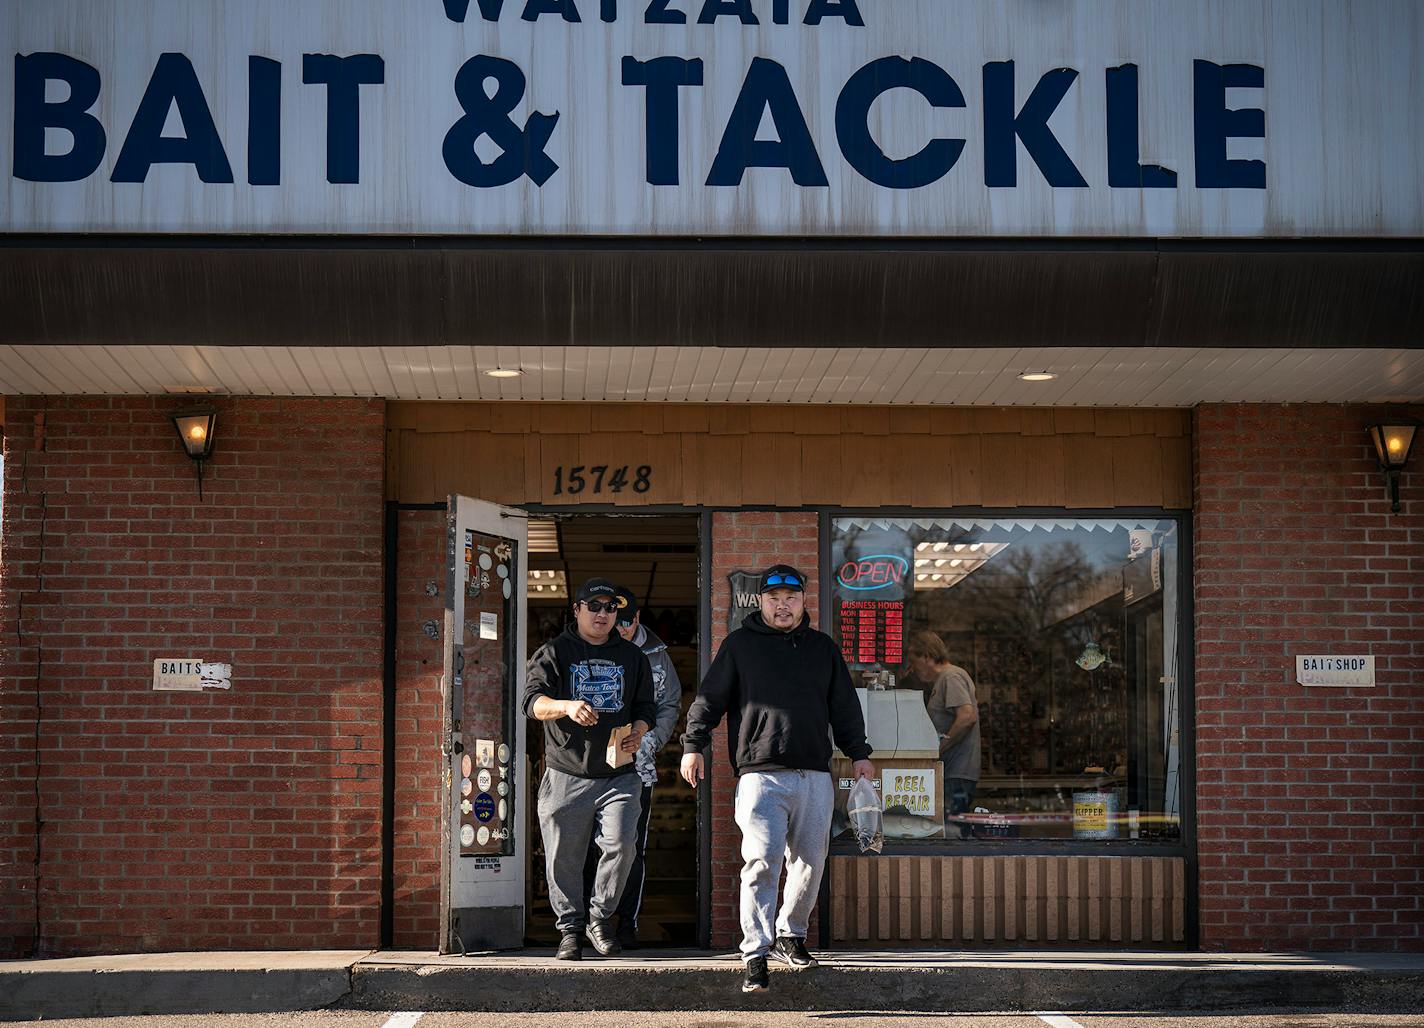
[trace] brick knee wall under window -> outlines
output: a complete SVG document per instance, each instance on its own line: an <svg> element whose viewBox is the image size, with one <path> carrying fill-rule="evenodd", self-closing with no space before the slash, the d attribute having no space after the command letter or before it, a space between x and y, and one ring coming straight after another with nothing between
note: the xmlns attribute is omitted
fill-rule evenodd
<svg viewBox="0 0 1424 1028"><path fill-rule="evenodd" d="M380 883L383 405L379 400L219 399L214 454L204 471L204 500L167 415L184 402L173 398L11 398L6 411L4 533L0 545L0 708L5 779L0 798L0 947L6 956L134 951L366 947L378 944ZM158 657L202 658L234 665L230 691L154 692L151 666Z"/></svg>
<svg viewBox="0 0 1424 1028"><path fill-rule="evenodd" d="M1394 515L1364 427L1386 412L1359 406L1209 406L1196 411L1195 536L1197 754L1201 945L1209 949L1418 949L1424 942L1424 545L1424 481L1418 454L1402 480L1403 511ZM1376 656L1375 688L1307 688L1294 683L1297 654L1367 654Z"/></svg>
<svg viewBox="0 0 1424 1028"><path fill-rule="evenodd" d="M791 563L812 578L805 601L813 623L819 625L817 571L819 551L817 514L808 512L727 512L713 515L711 604L713 655L728 633L729 587L728 575L736 570L758 571L775 562ZM739 877L741 868L740 835L733 818L734 779L728 762L725 724L715 731L709 757L713 809L712 826L712 945L721 948L736 946L741 936L738 908ZM813 915L809 936L814 946L818 929Z"/></svg>

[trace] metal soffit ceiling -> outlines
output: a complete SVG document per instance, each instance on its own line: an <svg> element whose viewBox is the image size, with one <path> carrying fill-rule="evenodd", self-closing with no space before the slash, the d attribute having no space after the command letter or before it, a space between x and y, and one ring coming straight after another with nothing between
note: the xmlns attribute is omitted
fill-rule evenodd
<svg viewBox="0 0 1424 1028"><path fill-rule="evenodd" d="M0 345L0 393L13 395L210 393L269 396L360 396L410 400L634 401L841 404L1189 407L1202 402L1418 402L1424 398L1424 349L1111 347L855 348L754 348L671 346L577 347L382 346L348 347L157 345ZM1041 369L1058 374L1055 380L1029 384L1016 376ZM522 370L520 378L495 379L483 373L497 368Z"/></svg>

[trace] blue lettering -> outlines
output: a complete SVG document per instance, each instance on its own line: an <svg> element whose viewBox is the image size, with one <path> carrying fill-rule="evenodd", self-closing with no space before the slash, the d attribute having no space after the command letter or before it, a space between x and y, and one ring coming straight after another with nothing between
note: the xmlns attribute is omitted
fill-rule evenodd
<svg viewBox="0 0 1424 1028"><path fill-rule="evenodd" d="M249 56L247 182L253 185L278 185L280 181L281 66L279 62L257 56Z"/></svg>
<svg viewBox="0 0 1424 1028"><path fill-rule="evenodd" d="M645 121L646 147L646 181L652 185L678 185L679 128L677 99L678 87L703 85L703 63L701 59L686 60L674 57L661 57L642 63L629 55L622 58L622 85L646 86Z"/></svg>
<svg viewBox="0 0 1424 1028"><path fill-rule="evenodd" d="M1019 140L1052 187L1087 187L1085 181L1047 126L1047 122L1078 75L1075 70L1067 68L1056 69L1043 75L1018 114L1014 114L1014 61L989 63L983 67L985 140L984 145L985 185L992 187L1017 186L1017 153L1015 141Z"/></svg>
<svg viewBox="0 0 1424 1028"><path fill-rule="evenodd" d="M531 22L537 21L538 17L544 14L559 14L566 22L577 23L582 21L577 9L575 0L527 0L522 16L523 20Z"/></svg>
<svg viewBox="0 0 1424 1028"><path fill-rule="evenodd" d="M819 25L825 17L841 17L849 26L864 27L865 23L858 8L855 0L811 0L804 21L808 25Z"/></svg>
<svg viewBox="0 0 1424 1028"><path fill-rule="evenodd" d="M84 62L60 53L39 52L28 55L16 54L14 75L13 174L16 178L39 182L79 181L93 173L102 161L106 147L106 135L99 120L87 112L97 101L102 86L98 70ZM51 155L45 153L46 128L58 128L69 132L73 141L68 153ZM45 99L46 82L50 80L65 81L69 88L69 96L61 102L47 103Z"/></svg>
<svg viewBox="0 0 1424 1028"><path fill-rule="evenodd" d="M530 115L523 128L518 127L509 116L522 99L526 89L526 76L515 62L478 54L463 64L455 78L454 91L465 113L448 131L443 143L442 154L447 167L455 178L468 185L480 188L490 188L509 184L526 174L540 187L558 170L558 165L544 152L560 114L547 115L536 112ZM488 136L503 152L487 165L474 151L474 145L481 135ZM496 84L494 95L485 93L484 81L493 78Z"/></svg>
<svg viewBox="0 0 1424 1028"><path fill-rule="evenodd" d="M669 10L668 5L672 0L651 0L644 14L644 20L646 24L686 24L686 15L683 11L675 9Z"/></svg>
<svg viewBox="0 0 1424 1028"><path fill-rule="evenodd" d="M470 0L443 0L446 16L453 22L462 24L466 18ZM501 15L505 0L478 0L478 7L484 20L492 22L497 21Z"/></svg>
<svg viewBox="0 0 1424 1028"><path fill-rule="evenodd" d="M738 17L742 25L758 26L759 22L751 8L749 0L705 0L696 23L706 25L714 24L717 17L728 16Z"/></svg>
<svg viewBox="0 0 1424 1028"><path fill-rule="evenodd" d="M1177 173L1161 166L1140 164L1140 141L1138 67L1132 63L1106 70L1106 118L1109 186L1116 188L1176 188Z"/></svg>
<svg viewBox="0 0 1424 1028"><path fill-rule="evenodd" d="M774 24L781 25L787 25L789 22L789 0L773 0L772 7L772 20Z"/></svg>
<svg viewBox="0 0 1424 1028"><path fill-rule="evenodd" d="M1193 89L1196 184L1197 188L1266 188L1266 169L1263 160L1227 160L1227 139L1232 138L1265 138L1265 114L1261 108L1227 109L1226 104L1226 88L1264 88L1264 71L1262 67L1245 64L1218 65L1205 60L1195 60Z"/></svg>
<svg viewBox="0 0 1424 1028"><path fill-rule="evenodd" d="M617 15L617 0L600 0L600 17L603 22L608 23L612 23L616 21Z"/></svg>
<svg viewBox="0 0 1424 1028"><path fill-rule="evenodd" d="M327 182L335 184L353 184L359 182L359 86L384 84L384 61L379 55L361 54L343 57L327 54L303 54L303 84L325 84L327 88Z"/></svg>
<svg viewBox="0 0 1424 1028"><path fill-rule="evenodd" d="M160 57L140 103L111 175L113 182L143 183L152 165L162 163L193 164L200 180L207 183L233 183L232 171L192 64L184 54L164 53ZM181 137L163 137L162 132L169 110L175 104L183 124L185 135Z"/></svg>
<svg viewBox="0 0 1424 1028"><path fill-rule="evenodd" d="M836 132L841 149L848 163L861 175L877 185L899 189L920 188L942 178L957 162L965 146L964 139L933 139L916 154L898 161L887 157L870 132L868 121L870 107L879 96L893 88L908 88L917 92L936 108L963 108L966 101L956 82L940 66L918 58L907 60L897 57L886 57L867 64L852 75L840 95L836 109Z"/></svg>
<svg viewBox="0 0 1424 1028"><path fill-rule="evenodd" d="M802 186L827 186L828 182L809 130L784 67L776 62L758 57L753 60L723 135L706 184L710 186L739 186L748 167L788 168L794 182ZM769 109L779 139L759 142L755 137L763 115Z"/></svg>

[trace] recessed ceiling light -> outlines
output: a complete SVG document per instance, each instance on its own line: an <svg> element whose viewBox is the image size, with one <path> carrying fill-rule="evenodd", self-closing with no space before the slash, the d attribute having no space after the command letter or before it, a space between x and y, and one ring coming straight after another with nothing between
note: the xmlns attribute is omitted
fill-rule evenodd
<svg viewBox="0 0 1424 1028"><path fill-rule="evenodd" d="M485 376L496 378L512 378L524 376L524 371L520 369L510 369L496 368L484 371Z"/></svg>
<svg viewBox="0 0 1424 1028"><path fill-rule="evenodd" d="M1048 381L1058 378L1057 374L1044 371L1039 372L1027 372L1021 373L1017 376L1020 380L1028 382L1041 382Z"/></svg>

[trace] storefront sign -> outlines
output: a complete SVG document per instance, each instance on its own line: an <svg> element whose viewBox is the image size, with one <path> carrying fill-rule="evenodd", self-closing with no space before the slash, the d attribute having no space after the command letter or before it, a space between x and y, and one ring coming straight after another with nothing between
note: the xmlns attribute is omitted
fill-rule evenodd
<svg viewBox="0 0 1424 1028"><path fill-rule="evenodd" d="M154 660L153 681L152 689L156 691L200 691L204 689L231 689L232 665L210 662L197 658L160 658Z"/></svg>
<svg viewBox="0 0 1424 1028"><path fill-rule="evenodd" d="M903 661L904 600L839 600L839 625L843 656L849 665L885 664L898 667Z"/></svg>
<svg viewBox="0 0 1424 1028"><path fill-rule="evenodd" d="M877 554L844 562L837 570L837 580L842 588L852 591L873 591L904 584L912 564L906 557L890 554Z"/></svg>
<svg viewBox="0 0 1424 1028"><path fill-rule="evenodd" d="M1337 0L1302 17L1297 0L1240 0L1211 7L1121 0L894 0L243 0L239 5L155 0L52 0L4 5L0 30L13 60L0 80L0 231L669 235L673 234L1105 237L1417 236L1417 182L1424 177L1424 134L1398 130L1424 121L1414 0ZM586 303L617 283L587 283Z"/></svg>
<svg viewBox="0 0 1424 1028"><path fill-rule="evenodd" d="M885 786L883 793L885 811L889 811L894 807L902 807L909 813L926 817L936 817L938 797L940 793L936 771L932 769L908 769L887 767L881 771L881 779Z"/></svg>
<svg viewBox="0 0 1424 1028"><path fill-rule="evenodd" d="M760 599L757 589L760 578L760 573L737 570L728 575L730 603L728 614L728 630L733 631L741 627L744 620L750 613L760 610Z"/></svg>
<svg viewBox="0 0 1424 1028"><path fill-rule="evenodd" d="M1365 655L1350 656L1298 655L1296 659L1296 682L1304 686L1328 686L1332 687L1371 686L1376 685L1374 657Z"/></svg>

